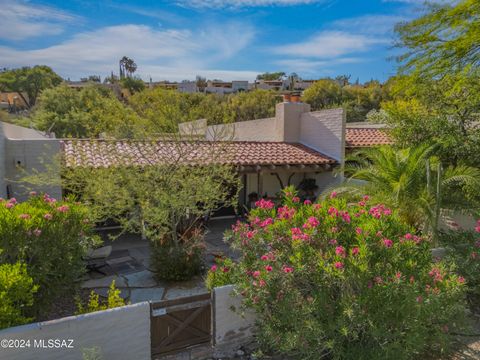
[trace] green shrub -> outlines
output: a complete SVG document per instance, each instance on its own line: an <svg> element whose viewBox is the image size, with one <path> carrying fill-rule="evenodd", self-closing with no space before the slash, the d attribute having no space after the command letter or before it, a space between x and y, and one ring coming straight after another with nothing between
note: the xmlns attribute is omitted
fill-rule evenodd
<svg viewBox="0 0 480 360"><path fill-rule="evenodd" d="M33 319L26 316L30 307L33 305L34 297L38 287L33 284L33 279L28 275L26 265L18 262L14 264L4 264L0 265L0 329L6 328L27 323Z"/></svg>
<svg viewBox="0 0 480 360"><path fill-rule="evenodd" d="M206 280L206 286L208 290L212 290L213 288L232 284L234 283L233 274L231 270L234 265L233 261L227 258L225 259L220 259L216 261L216 264L211 267L208 272Z"/></svg>
<svg viewBox="0 0 480 360"><path fill-rule="evenodd" d="M160 240L153 240L151 244L151 266L156 278L160 280L177 281L188 280L202 271L203 267L203 258L204 252L203 233L199 230L183 237L177 244L169 238Z"/></svg>
<svg viewBox="0 0 480 360"><path fill-rule="evenodd" d="M115 285L115 281L113 280L109 288L107 296L107 300L103 302L99 300L99 295L92 290L90 294L88 303L84 306L79 298L77 301L77 314L82 314L105 310L114 308L124 306L126 305L125 301L120 295L121 291L117 289Z"/></svg>
<svg viewBox="0 0 480 360"><path fill-rule="evenodd" d="M91 223L88 218L89 214L88 208L72 201L56 201L45 194L45 196L32 196L25 202L17 203L15 199L5 200L0 200L0 248L4 249L0 256L0 263L9 263L24 262L27 266L28 272L32 277L35 284L39 286L35 297L34 308L37 311L49 305L51 301L60 295L68 293L75 285L85 270L85 264L82 258L87 248L93 244L94 238L90 236L92 228Z"/></svg>
<svg viewBox="0 0 480 360"><path fill-rule="evenodd" d="M258 340L263 351L273 351L300 359L412 359L447 353L452 345L452 333L462 329L465 310L465 293L463 279L453 273L447 263L432 263L430 243L415 235L413 230L400 221L396 213L382 205L370 205L367 197L358 203L349 204L334 196L321 204L301 203L291 189L287 189L284 205L276 210L272 201L260 200L249 216L249 223L239 223L234 226L231 236L234 246L243 252L240 261L233 269L237 291L244 296L244 304L257 312L258 326Z"/></svg>
<svg viewBox="0 0 480 360"><path fill-rule="evenodd" d="M456 265L456 270L461 276L465 278L468 291L468 298L471 306L476 310L480 310L480 219L477 223L476 230L470 231L463 231L453 230L445 232L440 235L440 243L447 248L447 259L453 261Z"/></svg>

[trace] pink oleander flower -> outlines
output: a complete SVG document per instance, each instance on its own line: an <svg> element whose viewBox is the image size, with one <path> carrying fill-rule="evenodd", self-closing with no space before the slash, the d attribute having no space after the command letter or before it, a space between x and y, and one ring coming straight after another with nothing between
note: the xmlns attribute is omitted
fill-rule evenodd
<svg viewBox="0 0 480 360"><path fill-rule="evenodd" d="M295 203L299 203L300 202L300 198L295 196L295 197L292 198L292 201Z"/></svg>
<svg viewBox="0 0 480 360"><path fill-rule="evenodd" d="M284 266L283 268L283 272L286 273L291 273L293 272L293 268L291 267Z"/></svg>
<svg viewBox="0 0 480 360"><path fill-rule="evenodd" d="M226 273L230 271L230 268L226 266L222 268L222 270L225 274Z"/></svg>
<svg viewBox="0 0 480 360"><path fill-rule="evenodd" d="M255 203L255 206L259 208L266 209L273 209L275 205L271 200L261 199Z"/></svg>
<svg viewBox="0 0 480 360"><path fill-rule="evenodd" d="M329 215L333 216L337 216L339 215L339 211L334 207L330 207L327 212L328 212Z"/></svg>
<svg viewBox="0 0 480 360"><path fill-rule="evenodd" d="M404 234L406 235L404 236L406 240L409 240L413 239L413 235L409 233L406 233L408 234Z"/></svg>
<svg viewBox="0 0 480 360"><path fill-rule="evenodd" d="M266 261L270 258L266 255L262 255L261 258L261 260Z"/></svg>
<svg viewBox="0 0 480 360"><path fill-rule="evenodd" d="M480 233L480 225L479 225L475 227L475 232Z"/></svg>
<svg viewBox="0 0 480 360"><path fill-rule="evenodd" d="M336 227L332 227L331 230L332 233L334 233L338 232L338 228Z"/></svg>
<svg viewBox="0 0 480 360"><path fill-rule="evenodd" d="M315 210L318 210L322 208L322 205L317 203L313 205Z"/></svg>
<svg viewBox="0 0 480 360"><path fill-rule="evenodd" d="M310 205L313 203L311 201L307 199L307 200L304 201L304 205Z"/></svg>
<svg viewBox="0 0 480 360"><path fill-rule="evenodd" d="M362 234L362 232L363 232L361 228L357 227L356 230L355 230L358 235Z"/></svg>
<svg viewBox="0 0 480 360"><path fill-rule="evenodd" d="M369 196L368 195L364 195L363 198L364 201L368 201L369 200Z"/></svg>
<svg viewBox="0 0 480 360"><path fill-rule="evenodd" d="M280 207L277 212L277 217L281 219L289 219L293 217L294 216L296 211L295 208L289 208L288 206L284 205L285 206Z"/></svg>
<svg viewBox="0 0 480 360"><path fill-rule="evenodd" d="M5 207L8 209L12 208L13 206L14 208L14 204L10 202L6 202L8 203L5 203Z"/></svg>
<svg viewBox="0 0 480 360"><path fill-rule="evenodd" d="M33 232L33 234L37 237L39 237L41 235L42 231L40 229L36 228Z"/></svg>
<svg viewBox="0 0 480 360"><path fill-rule="evenodd" d="M344 264L341 262L336 262L334 265L336 269L342 269L344 268Z"/></svg>
<svg viewBox="0 0 480 360"><path fill-rule="evenodd" d="M249 239L253 238L256 232L257 231L255 231L250 230L246 232L246 237Z"/></svg>
<svg viewBox="0 0 480 360"><path fill-rule="evenodd" d="M383 243L385 247L390 248L393 246L393 241L389 239L383 239Z"/></svg>
<svg viewBox="0 0 480 360"><path fill-rule="evenodd" d="M337 246L335 250L336 255L343 257L345 257L346 256L345 249L343 246Z"/></svg>
<svg viewBox="0 0 480 360"><path fill-rule="evenodd" d="M329 244L334 245L338 244L337 243L337 240L335 239L331 239L329 242Z"/></svg>
<svg viewBox="0 0 480 360"><path fill-rule="evenodd" d="M440 269L436 268L434 268L429 272L429 276L433 279L434 283L441 282L443 279L443 277L441 273Z"/></svg>
<svg viewBox="0 0 480 360"><path fill-rule="evenodd" d="M210 269L212 272L216 272L217 268L217 265L212 265Z"/></svg>
<svg viewBox="0 0 480 360"><path fill-rule="evenodd" d="M254 271L253 273L253 277L255 278L257 278L261 275L260 271L256 270L258 271Z"/></svg>
<svg viewBox="0 0 480 360"><path fill-rule="evenodd" d="M63 205L59 207L58 206L56 210L60 212L68 212L69 210L69 206L67 205Z"/></svg>
<svg viewBox="0 0 480 360"><path fill-rule="evenodd" d="M268 218L266 219L258 225L261 227L265 227L273 223L273 219L272 218Z"/></svg>
<svg viewBox="0 0 480 360"><path fill-rule="evenodd" d="M416 300L418 303L422 303L423 301L423 297L422 296L418 296L416 299Z"/></svg>
<svg viewBox="0 0 480 360"><path fill-rule="evenodd" d="M302 234L302 230L299 228L294 227L296 228L291 228L291 231L292 235L300 235Z"/></svg>
<svg viewBox="0 0 480 360"><path fill-rule="evenodd" d="M464 282L465 284L465 278L461 276L459 276L458 279L459 283L463 284Z"/></svg>
<svg viewBox="0 0 480 360"><path fill-rule="evenodd" d="M267 265L266 267L265 265L265 269L267 272L271 272L273 269L271 265Z"/></svg>
<svg viewBox="0 0 480 360"><path fill-rule="evenodd" d="M337 197L337 192L334 191L330 194L330 198L333 198Z"/></svg>
<svg viewBox="0 0 480 360"><path fill-rule="evenodd" d="M353 249L352 247L352 255L356 256L357 255L359 254L360 249L358 247L354 247Z"/></svg>
<svg viewBox="0 0 480 360"><path fill-rule="evenodd" d="M260 279L258 284L260 288L261 287L263 287L267 284L266 283L263 279Z"/></svg>
<svg viewBox="0 0 480 360"><path fill-rule="evenodd" d="M397 271L399 272L396 272L395 277L396 279L400 280L402 276L401 272Z"/></svg>
<svg viewBox="0 0 480 360"><path fill-rule="evenodd" d="M17 202L16 198L12 198L8 201L13 204L17 204Z"/></svg>
<svg viewBox="0 0 480 360"><path fill-rule="evenodd" d="M317 218L313 217L309 217L307 221L303 226L305 228L310 228L317 227L320 223Z"/></svg>
<svg viewBox="0 0 480 360"><path fill-rule="evenodd" d="M19 217L21 219L29 219L31 218L29 214L20 214Z"/></svg>
<svg viewBox="0 0 480 360"><path fill-rule="evenodd" d="M341 215L343 219L346 223L350 223L351 222L351 218L348 212L344 211L346 212L342 212Z"/></svg>
<svg viewBox="0 0 480 360"><path fill-rule="evenodd" d="M53 215L49 213L47 213L44 215L44 219L49 220L51 220L53 217Z"/></svg>
<svg viewBox="0 0 480 360"><path fill-rule="evenodd" d="M365 206L366 202L365 204L365 201L361 201L357 204L362 207Z"/></svg>

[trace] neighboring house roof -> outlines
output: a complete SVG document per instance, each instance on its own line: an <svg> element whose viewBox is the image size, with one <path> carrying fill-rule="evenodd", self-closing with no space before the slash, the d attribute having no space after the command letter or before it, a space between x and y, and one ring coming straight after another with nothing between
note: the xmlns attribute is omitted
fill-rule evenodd
<svg viewBox="0 0 480 360"><path fill-rule="evenodd" d="M389 135L387 134L385 130L378 128L346 128L346 147L349 148L364 147L384 145L392 144L393 142Z"/></svg>
<svg viewBox="0 0 480 360"><path fill-rule="evenodd" d="M226 164L240 166L296 165L321 165L336 164L335 160L301 144L280 142L247 142L243 141L235 142L191 141L145 141L123 140L61 140L65 163L67 167L90 167L99 168L120 165L146 165L171 164L179 161L189 165Z"/></svg>

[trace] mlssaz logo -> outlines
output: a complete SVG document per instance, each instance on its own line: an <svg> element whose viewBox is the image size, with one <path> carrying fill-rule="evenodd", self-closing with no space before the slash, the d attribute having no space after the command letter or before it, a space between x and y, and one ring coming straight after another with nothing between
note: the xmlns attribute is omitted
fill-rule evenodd
<svg viewBox="0 0 480 360"><path fill-rule="evenodd" d="M73 342L75 341L72 339L35 339L34 342L34 347L37 348L41 348L50 349L54 348L58 349L60 348L69 349L73 349L74 347Z"/></svg>

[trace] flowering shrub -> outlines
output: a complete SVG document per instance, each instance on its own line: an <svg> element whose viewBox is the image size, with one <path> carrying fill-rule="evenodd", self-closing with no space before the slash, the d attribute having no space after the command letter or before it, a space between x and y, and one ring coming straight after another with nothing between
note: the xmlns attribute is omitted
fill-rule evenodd
<svg viewBox="0 0 480 360"><path fill-rule="evenodd" d="M56 296L67 292L73 287L85 270L85 265L82 258L87 248L95 241L90 235L92 226L88 218L89 214L88 208L72 201L57 201L47 195L39 196L33 194L26 202L18 203L15 199L5 200L0 200L0 248L4 250L0 254L0 263L12 263L21 262L26 264L29 275L33 278L34 284L38 285L38 293L36 294L34 306L36 310L48 305Z"/></svg>
<svg viewBox="0 0 480 360"><path fill-rule="evenodd" d="M22 324L26 323L32 319L26 317L26 311L33 305L34 295L38 287L34 285L32 278L27 274L26 265L19 263L13 264L4 264L0 265L0 329Z"/></svg>
<svg viewBox="0 0 480 360"><path fill-rule="evenodd" d="M465 278L468 290L468 298L471 305L478 311L480 308L480 220L478 220L476 225L472 231L465 231L453 230L442 233L440 237L440 242L448 249L447 258L456 264L458 273Z"/></svg>
<svg viewBox="0 0 480 360"><path fill-rule="evenodd" d="M226 258L226 259L217 260L215 265L212 266L208 272L206 280L206 285L209 290L211 290L215 287L217 287L232 284L233 282L232 273L231 269L233 268L234 264L231 259Z"/></svg>
<svg viewBox="0 0 480 360"><path fill-rule="evenodd" d="M464 314L464 279L453 274L445 263L432 263L429 243L414 234L412 229L400 222L395 212L382 205L371 205L367 196L359 203L349 204L333 195L322 204L300 203L292 189L287 189L283 206L278 209L262 203L249 214L249 223L236 223L230 236L234 246L242 251L242 257L233 270L232 279L237 285L237 291L243 295L245 305L256 310L259 320L258 339L264 350L271 350L302 359L318 359L324 357L340 359L403 359L420 358L427 353L448 351L451 338L450 333L461 327Z"/></svg>

